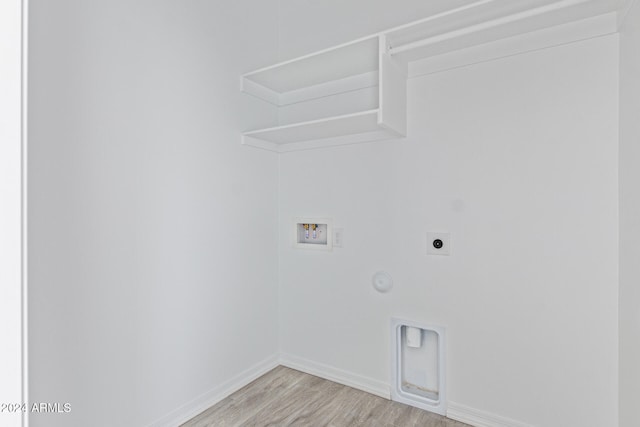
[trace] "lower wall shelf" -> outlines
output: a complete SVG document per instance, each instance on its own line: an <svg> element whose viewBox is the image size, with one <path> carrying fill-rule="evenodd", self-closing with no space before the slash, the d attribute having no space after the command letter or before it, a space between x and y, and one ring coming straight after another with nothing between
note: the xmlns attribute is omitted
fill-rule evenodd
<svg viewBox="0 0 640 427"><path fill-rule="evenodd" d="M360 112L287 125L257 130L243 133L242 138L244 144L276 152L283 152L300 150L373 141L401 137L402 135L384 126L381 122L379 116L379 109Z"/></svg>

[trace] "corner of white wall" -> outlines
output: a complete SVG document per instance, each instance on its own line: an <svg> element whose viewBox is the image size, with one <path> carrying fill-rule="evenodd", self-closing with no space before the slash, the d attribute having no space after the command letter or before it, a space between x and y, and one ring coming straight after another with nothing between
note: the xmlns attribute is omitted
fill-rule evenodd
<svg viewBox="0 0 640 427"><path fill-rule="evenodd" d="M214 405L279 365L279 357L275 355L250 367L239 374L188 402L152 423L147 427L173 427L181 425Z"/></svg>

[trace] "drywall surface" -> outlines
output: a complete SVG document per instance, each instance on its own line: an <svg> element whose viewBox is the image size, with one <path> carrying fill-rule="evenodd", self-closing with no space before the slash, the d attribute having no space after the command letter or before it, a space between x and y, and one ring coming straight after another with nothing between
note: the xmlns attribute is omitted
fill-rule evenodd
<svg viewBox="0 0 640 427"><path fill-rule="evenodd" d="M22 25L21 0L13 0L0 3L0 341L0 404L20 404L22 400L22 296L22 239L21 235L22 219L22 126L21 122L22 102L21 96L22 44ZM10 412L5 405L0 412L0 425L8 427L20 427L21 413L19 406Z"/></svg>
<svg viewBox="0 0 640 427"><path fill-rule="evenodd" d="M620 379L620 427L632 427L640 425L640 413L637 407L640 390L640 368L638 364L640 357L640 265L640 186L640 125L638 118L640 106L640 21L640 5L637 1L625 18L620 37L620 217Z"/></svg>
<svg viewBox="0 0 640 427"><path fill-rule="evenodd" d="M614 35L477 64L408 81L408 139L284 154L280 161L280 324L282 352L309 366L322 366L369 384L390 382L389 322L392 316L443 326L447 332L448 402L537 426L612 426L617 424L618 356L618 187L618 38ZM295 216L332 216L335 227L344 229L344 247L325 253L293 249L290 223ZM285 7L297 2L284 2L280 28L281 56L286 57L306 39L313 48L320 44L318 32L303 32ZM451 256L427 256L426 232L451 232ZM396 284L388 294L375 293L370 277L380 269L391 273ZM335 28L328 17L323 25ZM366 19L357 22L370 30Z"/></svg>
<svg viewBox="0 0 640 427"><path fill-rule="evenodd" d="M277 353L277 164L275 154L240 146L240 132L245 126L270 114L259 102L248 103L239 92L238 75L276 59L276 1L133 1L35 0L31 2L29 195L30 321L30 397L33 402L70 403L70 414L32 414L31 426L145 426L190 402Z"/></svg>

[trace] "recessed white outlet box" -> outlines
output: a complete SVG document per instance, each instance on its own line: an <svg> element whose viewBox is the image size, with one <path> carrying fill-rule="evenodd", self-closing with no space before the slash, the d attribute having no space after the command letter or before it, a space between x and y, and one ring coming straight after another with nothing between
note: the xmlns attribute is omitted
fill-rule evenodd
<svg viewBox="0 0 640 427"><path fill-rule="evenodd" d="M392 369L391 376L392 380L391 395L393 400L443 415L446 415L445 348L445 331L443 327L423 324L392 317L391 322Z"/></svg>
<svg viewBox="0 0 640 427"><path fill-rule="evenodd" d="M294 240L294 247L299 248L319 250L332 250L333 244L333 231L331 219L325 218L296 218L294 221L294 228L293 232Z"/></svg>
<svg viewBox="0 0 640 427"><path fill-rule="evenodd" d="M446 232L427 232L427 255L445 255L447 256L451 254L451 238L450 233Z"/></svg>

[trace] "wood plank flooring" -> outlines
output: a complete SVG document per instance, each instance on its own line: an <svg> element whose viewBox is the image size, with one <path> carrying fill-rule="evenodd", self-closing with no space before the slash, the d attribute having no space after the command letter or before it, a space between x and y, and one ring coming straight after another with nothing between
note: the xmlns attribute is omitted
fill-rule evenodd
<svg viewBox="0 0 640 427"><path fill-rule="evenodd" d="M299 426L320 427L466 427L466 425L429 412L396 402L391 401L342 385L288 368L279 366L202 413L186 423L181 427L207 427L211 426L234 427L238 426L267 427Z"/></svg>

